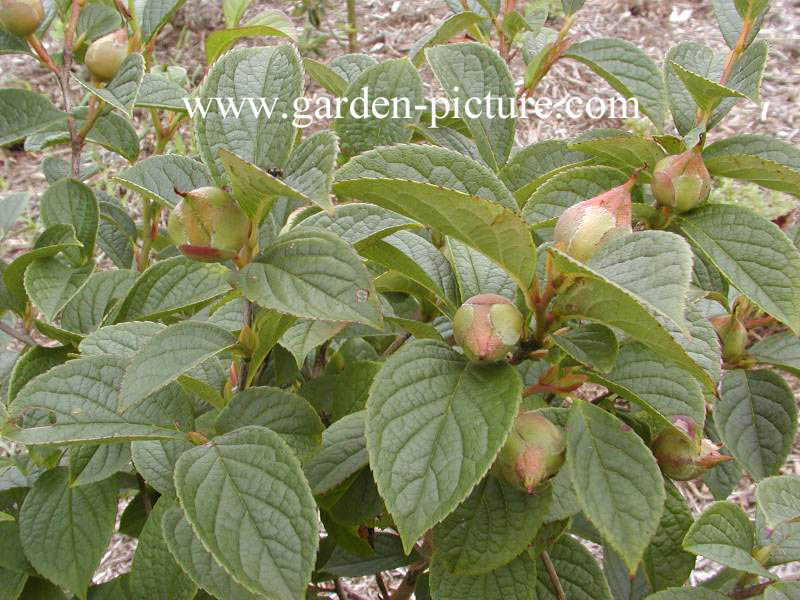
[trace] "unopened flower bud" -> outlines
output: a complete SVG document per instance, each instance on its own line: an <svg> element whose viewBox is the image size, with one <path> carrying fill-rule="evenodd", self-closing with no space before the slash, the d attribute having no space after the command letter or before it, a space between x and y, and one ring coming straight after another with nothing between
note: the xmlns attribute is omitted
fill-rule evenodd
<svg viewBox="0 0 800 600"><path fill-rule="evenodd" d="M85 54L84 62L94 78L101 82L109 82L114 78L128 53L128 41L127 30L122 29L102 37L92 42Z"/></svg>
<svg viewBox="0 0 800 600"><path fill-rule="evenodd" d="M669 207L679 213L689 211L705 201L711 191L711 178L698 147L678 155L668 156L658 162L654 170L651 185L651 190L659 205Z"/></svg>
<svg viewBox="0 0 800 600"><path fill-rule="evenodd" d="M481 294L468 299L457 311L453 320L453 331L455 340L470 360L477 361L493 362L501 360L516 346L523 332L523 318L520 312L507 298L494 294Z"/></svg>
<svg viewBox="0 0 800 600"><path fill-rule="evenodd" d="M673 480L686 481L699 477L706 471L717 464L730 460L729 456L724 455L719 452L719 447L707 439L698 440L699 434L692 420L687 417L677 417L673 422L676 428L666 428L655 440L652 447L654 455L663 473Z"/></svg>
<svg viewBox="0 0 800 600"><path fill-rule="evenodd" d="M712 319L712 323L721 341L723 360L726 362L737 362L745 356L748 339L748 331L736 315L726 315L721 317L716 317Z"/></svg>
<svg viewBox="0 0 800 600"><path fill-rule="evenodd" d="M233 200L225 190L213 187L202 187L187 193L171 213L168 223L168 234L182 254L194 260L205 262L218 262L230 259L237 255L244 245L248 238L250 226L248 217Z"/></svg>
<svg viewBox="0 0 800 600"><path fill-rule="evenodd" d="M554 240L557 247L579 261L586 262L600 249L618 237L631 233L631 192L636 180L635 174L624 184L595 197L572 206L565 210L559 218L554 231Z"/></svg>
<svg viewBox="0 0 800 600"><path fill-rule="evenodd" d="M11 33L18 36L25 37L35 32L44 19L45 13L41 0L0 0L0 25Z"/></svg>
<svg viewBox="0 0 800 600"><path fill-rule="evenodd" d="M513 488L532 494L537 485L555 475L562 466L565 456L565 442L560 429L544 416L535 412L525 412L518 415L507 440L497 457L491 471L499 480Z"/></svg>

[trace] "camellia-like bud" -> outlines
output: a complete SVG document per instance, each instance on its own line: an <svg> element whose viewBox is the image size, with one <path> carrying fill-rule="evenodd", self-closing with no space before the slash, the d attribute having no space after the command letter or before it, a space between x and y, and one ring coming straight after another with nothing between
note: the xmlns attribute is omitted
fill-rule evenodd
<svg viewBox="0 0 800 600"><path fill-rule="evenodd" d="M473 361L495 362L504 358L518 342L523 332L523 318L520 312L507 298L494 294L481 294L468 299L457 311L453 320L453 330L456 343L461 346L466 356Z"/></svg>
<svg viewBox="0 0 800 600"><path fill-rule="evenodd" d="M586 262L600 249L618 237L631 233L631 192L636 180L636 174L624 184L595 197L572 206L564 211L558 220L554 232L554 240L557 247L579 261Z"/></svg>
<svg viewBox="0 0 800 600"><path fill-rule="evenodd" d="M745 356L748 339L748 331L736 315L732 314L713 318L711 322L721 340L723 360L727 362L737 362Z"/></svg>
<svg viewBox="0 0 800 600"><path fill-rule="evenodd" d="M86 52L84 61L92 76L97 80L103 82L110 82L117 73L128 52L128 39L127 30L121 29L117 31L102 37L92 42Z"/></svg>
<svg viewBox="0 0 800 600"><path fill-rule="evenodd" d="M659 205L667 206L680 213L690 211L708 198L711 188L711 177L705 165L698 146L681 154L668 156L658 162L654 170L651 185L651 190Z"/></svg>
<svg viewBox="0 0 800 600"><path fill-rule="evenodd" d="M25 37L35 32L44 19L45 13L41 0L0 0L0 25L11 33L18 36Z"/></svg>
<svg viewBox="0 0 800 600"><path fill-rule="evenodd" d="M698 445L697 439L698 435L694 422L687 417L676 417L673 421L675 429L667 427L655 440L652 445L653 453L663 473L673 480L686 481L699 477L707 470L720 463L731 459L731 457L721 454L717 445L707 439L702 439Z"/></svg>
<svg viewBox="0 0 800 600"><path fill-rule="evenodd" d="M187 193L171 213L168 222L168 234L182 254L192 259L204 262L218 262L230 259L237 255L244 245L248 238L250 227L249 219L225 190L214 187L202 187Z"/></svg>
<svg viewBox="0 0 800 600"><path fill-rule="evenodd" d="M517 416L505 444L499 453L492 467L492 472L499 480L513 488L532 493L537 485L555 475L563 464L565 456L565 442L560 429L544 416L535 412L523 412Z"/></svg>

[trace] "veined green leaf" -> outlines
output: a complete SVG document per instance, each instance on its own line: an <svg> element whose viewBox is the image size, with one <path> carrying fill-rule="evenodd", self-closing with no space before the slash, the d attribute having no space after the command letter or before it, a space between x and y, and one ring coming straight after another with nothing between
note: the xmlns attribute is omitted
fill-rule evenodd
<svg viewBox="0 0 800 600"><path fill-rule="evenodd" d="M203 164L188 157L168 154L148 157L113 177L114 181L139 194L145 198L154 200L167 208L174 208L182 198L174 191L187 192L203 186L211 185L211 179L208 169Z"/></svg>

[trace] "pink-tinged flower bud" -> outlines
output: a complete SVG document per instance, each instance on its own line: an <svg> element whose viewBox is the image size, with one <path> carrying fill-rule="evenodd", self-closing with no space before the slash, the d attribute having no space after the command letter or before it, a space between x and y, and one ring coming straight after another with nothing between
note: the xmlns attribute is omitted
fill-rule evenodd
<svg viewBox="0 0 800 600"><path fill-rule="evenodd" d="M0 25L11 33L18 36L25 37L35 32L44 19L45 13L41 0L0 0Z"/></svg>
<svg viewBox="0 0 800 600"><path fill-rule="evenodd" d="M214 187L202 187L187 193L171 213L168 222L168 234L182 254L194 260L205 262L218 262L230 259L237 255L248 239L250 224L247 216L224 190Z"/></svg>
<svg viewBox="0 0 800 600"><path fill-rule="evenodd" d="M651 185L651 190L659 205L669 207L679 213L689 211L705 201L711 191L711 177L704 163L699 147L677 155L668 156L658 162L654 170Z"/></svg>
<svg viewBox="0 0 800 600"><path fill-rule="evenodd" d="M494 294L481 294L468 299L457 311L453 319L453 330L456 343L461 346L466 356L473 361L493 362L501 360L516 346L523 332L523 318L520 312L507 298Z"/></svg>
<svg viewBox="0 0 800 600"><path fill-rule="evenodd" d="M91 43L85 54L84 62L94 78L101 82L110 82L118 72L121 65L128 53L128 37L126 29L121 29L98 39Z"/></svg>
<svg viewBox="0 0 800 600"><path fill-rule="evenodd" d="M492 467L492 473L502 482L514 488L532 494L536 486L555 475L562 466L565 456L565 442L560 429L544 416L535 412L525 412L518 415L507 440L497 457Z"/></svg>
<svg viewBox="0 0 800 600"><path fill-rule="evenodd" d="M721 317L716 317L711 320L714 327L721 341L723 360L726 362L737 362L745 356L748 339L748 331L739 319L734 315L726 315Z"/></svg>
<svg viewBox="0 0 800 600"><path fill-rule="evenodd" d="M624 184L595 197L572 206L565 210L559 218L554 231L554 240L557 247L579 261L586 262L600 249L618 237L631 233L631 192L636 180L635 174Z"/></svg>
<svg viewBox="0 0 800 600"><path fill-rule="evenodd" d="M731 459L731 457L721 454L718 447L708 439L697 440L699 435L693 421L687 417L677 417L672 421L676 429L666 428L654 441L652 447L653 453L663 473L673 480L686 481L699 477L707 470L720 463ZM675 430L680 430L684 435Z"/></svg>

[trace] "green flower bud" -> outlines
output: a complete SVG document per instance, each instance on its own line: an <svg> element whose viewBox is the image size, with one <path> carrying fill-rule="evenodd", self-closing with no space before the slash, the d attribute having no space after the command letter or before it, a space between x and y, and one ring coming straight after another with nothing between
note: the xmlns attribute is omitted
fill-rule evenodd
<svg viewBox="0 0 800 600"><path fill-rule="evenodd" d="M223 189L212 187L202 187L187 193L171 213L168 222L168 232L171 239L182 253L191 259L206 262L218 262L230 259L237 255L248 239L250 224L247 216Z"/></svg>
<svg viewBox="0 0 800 600"><path fill-rule="evenodd" d="M711 178L698 147L678 155L668 156L658 162L655 168L651 184L651 190L659 205L669 207L679 213L689 211L705 201L711 191Z"/></svg>
<svg viewBox="0 0 800 600"><path fill-rule="evenodd" d="M695 479L717 464L730 460L729 456L722 455L719 451L719 447L706 439L698 440L698 433L694 423L689 417L676 417L673 421L674 428L668 426L654 441L652 447L653 453L663 473L673 480L686 481Z"/></svg>
<svg viewBox="0 0 800 600"><path fill-rule="evenodd" d="M110 82L117 73L128 52L128 38L126 29L121 29L117 31L102 37L92 42L86 52L84 61L92 76L97 80L103 82Z"/></svg>
<svg viewBox="0 0 800 600"><path fill-rule="evenodd" d="M532 494L537 485L555 475L562 466L565 456L565 442L560 429L544 416L535 412L524 412L517 416L505 444L499 453L492 467L492 473L502 482L516 489Z"/></svg>
<svg viewBox="0 0 800 600"><path fill-rule="evenodd" d="M618 237L631 233L631 192L636 180L634 175L624 184L591 199L581 202L566 209L558 220L554 232L554 240L557 247L579 261L586 262L600 249Z"/></svg>
<svg viewBox="0 0 800 600"><path fill-rule="evenodd" d="M748 331L736 315L726 315L721 317L716 317L712 319L712 323L721 341L722 348L723 360L727 362L736 362L743 358L745 354L748 341Z"/></svg>
<svg viewBox="0 0 800 600"><path fill-rule="evenodd" d="M41 0L0 0L0 25L11 33L18 36L25 37L35 32L44 19L45 13Z"/></svg>
<svg viewBox="0 0 800 600"><path fill-rule="evenodd" d="M456 343L462 347L466 356L473 361L495 362L503 359L518 343L523 331L523 318L520 312L507 298L494 294L481 294L468 299L457 311L453 320L453 330Z"/></svg>

